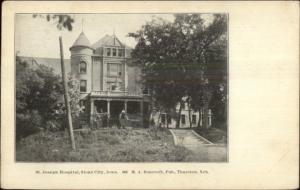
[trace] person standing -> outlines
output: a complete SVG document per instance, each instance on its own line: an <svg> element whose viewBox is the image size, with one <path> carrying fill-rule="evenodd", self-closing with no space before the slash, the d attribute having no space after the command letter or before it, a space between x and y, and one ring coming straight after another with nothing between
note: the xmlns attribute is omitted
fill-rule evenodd
<svg viewBox="0 0 300 190"><path fill-rule="evenodd" d="M124 109L123 109L120 114L119 116L120 128L121 128L125 129L126 121L127 117Z"/></svg>

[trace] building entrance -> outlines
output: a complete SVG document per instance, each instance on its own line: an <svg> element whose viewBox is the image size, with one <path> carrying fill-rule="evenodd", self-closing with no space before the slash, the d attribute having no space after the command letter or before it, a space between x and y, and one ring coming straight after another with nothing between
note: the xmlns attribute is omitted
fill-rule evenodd
<svg viewBox="0 0 300 190"><path fill-rule="evenodd" d="M132 101L130 101L126 104L128 105L127 108L127 113L132 114L137 114L141 113L140 106L140 102Z"/></svg>
<svg viewBox="0 0 300 190"><path fill-rule="evenodd" d="M97 113L107 113L107 101L103 100L96 100L94 101L95 107L95 111L96 109Z"/></svg>
<svg viewBox="0 0 300 190"><path fill-rule="evenodd" d="M118 117L121 112L124 108L124 102L122 101L111 101L110 104L110 116L113 117Z"/></svg>
<svg viewBox="0 0 300 190"><path fill-rule="evenodd" d="M119 126L119 115L124 108L124 102L122 101L111 101L110 104L110 119L111 125L115 125Z"/></svg>

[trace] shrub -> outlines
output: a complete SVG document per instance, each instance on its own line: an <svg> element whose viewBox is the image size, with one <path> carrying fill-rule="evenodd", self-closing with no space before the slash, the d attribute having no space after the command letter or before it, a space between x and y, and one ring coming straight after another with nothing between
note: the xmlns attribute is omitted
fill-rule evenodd
<svg viewBox="0 0 300 190"><path fill-rule="evenodd" d="M75 139L77 144L92 144L96 142L97 142L98 138L97 140L97 135L94 133L90 131L86 131L88 132L84 132L76 133L75 135Z"/></svg>
<svg viewBox="0 0 300 190"><path fill-rule="evenodd" d="M42 118L36 110L34 110L30 112L25 114L17 114L16 117L16 136L17 140L18 140L32 134L39 132L41 128L40 129L42 122Z"/></svg>
<svg viewBox="0 0 300 190"><path fill-rule="evenodd" d="M92 115L91 120L92 120L92 124L91 124L93 129L103 128L104 127L108 127L108 115L105 113L98 114L100 113Z"/></svg>
<svg viewBox="0 0 300 190"><path fill-rule="evenodd" d="M169 129L164 128L154 127L153 128L149 128L148 130L150 137L154 140L159 140L163 139L169 134L170 134L168 130Z"/></svg>
<svg viewBox="0 0 300 190"><path fill-rule="evenodd" d="M47 121L45 125L46 130L53 132L60 131L64 128L64 124L63 126L64 123L58 120L49 120L51 121Z"/></svg>

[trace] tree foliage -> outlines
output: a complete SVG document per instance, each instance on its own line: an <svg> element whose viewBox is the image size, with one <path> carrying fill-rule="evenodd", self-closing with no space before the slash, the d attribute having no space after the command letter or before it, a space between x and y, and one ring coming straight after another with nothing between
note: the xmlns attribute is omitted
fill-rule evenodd
<svg viewBox="0 0 300 190"><path fill-rule="evenodd" d="M65 113L65 108L63 96L63 87L61 77L55 74L51 68L37 63L35 65L31 65L25 61L20 60L17 56L16 63L16 121L17 137L18 139L39 131L39 128L45 128L49 127L58 128L64 128L66 120ZM81 110L79 103L80 98L79 85L79 81L75 79L69 74L68 83L69 90L68 90L72 114L75 117L79 117Z"/></svg>
<svg viewBox="0 0 300 190"><path fill-rule="evenodd" d="M68 89L69 100L70 104L71 112L74 116L78 116L81 110L80 105L80 84L78 80L70 74L69 73L67 81ZM65 114L65 110L66 110L64 101L63 96L61 96L60 103L60 105L56 107L56 112L60 113Z"/></svg>
<svg viewBox="0 0 300 190"><path fill-rule="evenodd" d="M67 29L68 31L72 31L73 28L74 18L71 17L73 16L66 14L33 14L33 18L42 18L47 20L47 22L51 22L55 23L58 30L60 30Z"/></svg>
<svg viewBox="0 0 300 190"><path fill-rule="evenodd" d="M176 14L174 22L170 22L159 18L155 18L145 24L138 32L128 34L137 40L137 44L132 54L133 62L142 65L142 75L143 83L151 89L152 96L157 103L163 106L166 110L175 108L178 103L182 104L183 98L187 96L192 108L197 112L202 107L208 106L212 93L216 92L216 88L225 82L226 84L227 60L226 54L227 20L226 15L216 14L212 16L212 21L207 24L200 14Z"/></svg>
<svg viewBox="0 0 300 190"><path fill-rule="evenodd" d="M26 62L21 60L17 57L16 62L16 116L17 138L21 138L30 134L37 131L39 127L42 127L45 122L53 119L53 114L52 110L53 106L57 101L62 94L62 86L59 77L53 73L53 70L43 65L30 65Z"/></svg>

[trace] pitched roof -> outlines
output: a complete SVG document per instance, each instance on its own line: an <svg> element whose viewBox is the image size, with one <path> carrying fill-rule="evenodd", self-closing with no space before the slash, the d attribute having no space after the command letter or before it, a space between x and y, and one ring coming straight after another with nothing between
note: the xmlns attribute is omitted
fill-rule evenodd
<svg viewBox="0 0 300 190"><path fill-rule="evenodd" d="M92 46L92 48L96 49L97 48L105 46L115 46L124 47L124 44L114 35L106 35L103 37L95 43Z"/></svg>
<svg viewBox="0 0 300 190"><path fill-rule="evenodd" d="M61 66L60 59L58 58L47 58L35 57L31 57L19 56L19 57L22 61L26 61L33 69L36 65L37 64L44 65L48 67L52 68L55 74L61 75ZM66 72L67 73L71 72L71 66L70 59L64 59Z"/></svg>
<svg viewBox="0 0 300 190"><path fill-rule="evenodd" d="M82 31L79 36L71 47L70 49L74 47L82 46L91 48L91 44L87 37L86 36Z"/></svg>

